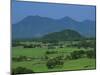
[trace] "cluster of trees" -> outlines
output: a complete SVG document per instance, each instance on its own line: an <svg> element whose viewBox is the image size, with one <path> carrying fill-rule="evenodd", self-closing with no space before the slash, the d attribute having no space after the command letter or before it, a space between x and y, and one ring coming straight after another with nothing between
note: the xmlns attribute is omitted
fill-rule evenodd
<svg viewBox="0 0 100 75"><path fill-rule="evenodd" d="M15 61L19 61L17 62L24 61L28 61L34 59L31 57L23 56L19 56L17 57L13 57L12 60Z"/></svg>
<svg viewBox="0 0 100 75"><path fill-rule="evenodd" d="M80 51L75 51L71 52L71 57L72 59L76 59L84 57L85 51L83 50L78 50Z"/></svg>
<svg viewBox="0 0 100 75"><path fill-rule="evenodd" d="M61 48L66 47L71 47L84 48L95 48L96 44L95 40L82 40L78 41L69 41L72 43L65 46L65 43L61 44L58 44L61 42L57 41L41 41L40 43L38 42L40 44L27 44L23 43L22 45L22 43L18 41L19 42L13 42L12 45L14 47L18 46L22 46L24 48L40 48L45 47L49 49ZM34 40L34 42L35 42L35 41ZM63 41L62 40L62 42L63 42ZM76 43L75 44L75 42L76 42ZM73 43L74 43L74 44L73 45Z"/></svg>
<svg viewBox="0 0 100 75"><path fill-rule="evenodd" d="M23 44L19 42L13 42L12 45L12 47L16 47L21 46L24 48L34 48L38 47L41 48L41 45L39 44L24 44L23 42Z"/></svg>
<svg viewBox="0 0 100 75"><path fill-rule="evenodd" d="M59 46L59 45L56 41L55 43L53 42L47 42L49 43L45 42L47 43L42 42L42 44L40 41L40 44L29 44L18 42L13 42L12 45L14 47L22 46L24 48L42 48L44 46L48 48L49 49L55 49L55 46ZM49 45L46 44L50 43L49 44ZM39 42L38 41L38 43L39 43Z"/></svg>
<svg viewBox="0 0 100 75"><path fill-rule="evenodd" d="M70 56L71 54L71 59L77 59L85 57L90 58L96 58L96 51L95 50L91 50L83 51L85 50L81 50L79 51L75 51L71 52Z"/></svg>
<svg viewBox="0 0 100 75"><path fill-rule="evenodd" d="M61 57L57 57L55 58L49 59L46 64L46 65L48 69L52 69L56 67L62 67L64 63L64 61L60 59L59 58Z"/></svg>
<svg viewBox="0 0 100 75"><path fill-rule="evenodd" d="M48 69L56 68L55 67L59 66L63 66L65 60L74 60L82 58L96 58L96 51L94 50L90 50L86 51L82 50L79 50L71 52L69 55L66 55L65 59L63 55L62 55L55 57L51 59L47 57L48 59L47 64L46 62L46 66L48 67Z"/></svg>
<svg viewBox="0 0 100 75"><path fill-rule="evenodd" d="M78 44L74 45L79 48L83 48L81 47L86 48L95 48L96 44L97 43L93 40L90 41L86 40L82 40L84 41L80 41Z"/></svg>
<svg viewBox="0 0 100 75"><path fill-rule="evenodd" d="M15 47L23 45L19 42L17 41L16 41L14 42L12 42L12 47Z"/></svg>
<svg viewBox="0 0 100 75"><path fill-rule="evenodd" d="M89 58L96 58L96 50L88 50L90 51L86 51L86 56Z"/></svg>
<svg viewBox="0 0 100 75"><path fill-rule="evenodd" d="M12 69L12 75L22 74L26 74L33 73L35 72L31 70L23 67L17 67L16 69Z"/></svg>

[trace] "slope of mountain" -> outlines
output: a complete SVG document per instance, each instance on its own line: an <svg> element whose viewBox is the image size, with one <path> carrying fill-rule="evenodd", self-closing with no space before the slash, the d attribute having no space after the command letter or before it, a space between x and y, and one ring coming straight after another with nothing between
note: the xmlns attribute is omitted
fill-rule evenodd
<svg viewBox="0 0 100 75"><path fill-rule="evenodd" d="M46 35L45 35L40 39L45 40L55 40L60 41L73 40L78 40L83 38L83 36L79 33L76 31L68 29L67 29L65 30L64 30L57 32L50 33Z"/></svg>
<svg viewBox="0 0 100 75"><path fill-rule="evenodd" d="M35 16L29 16L25 18L24 19L17 23L12 25L12 35L14 39L19 38L27 38L40 37L46 34L59 31L63 30L68 29L74 30L78 32L82 35L88 37L95 37L95 21L88 21L88 20L81 22L76 21L68 17L65 17L61 19L58 19L58 20L45 17Z"/></svg>

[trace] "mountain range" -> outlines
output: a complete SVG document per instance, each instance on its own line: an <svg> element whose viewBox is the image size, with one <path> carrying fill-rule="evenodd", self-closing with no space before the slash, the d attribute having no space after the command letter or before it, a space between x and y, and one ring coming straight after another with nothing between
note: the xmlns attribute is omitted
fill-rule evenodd
<svg viewBox="0 0 100 75"><path fill-rule="evenodd" d="M27 17L26 17L17 23L16 24L12 24L12 37L13 39L22 38L32 38L41 37L48 34L48 33L57 32L62 30L69 29L74 30L78 32L83 36L88 37L95 37L96 29L95 31L96 23L97 22L89 20L81 21L82 22L74 20L73 19L69 17L65 17L60 19L54 19L46 17L36 16L29 16Z"/></svg>

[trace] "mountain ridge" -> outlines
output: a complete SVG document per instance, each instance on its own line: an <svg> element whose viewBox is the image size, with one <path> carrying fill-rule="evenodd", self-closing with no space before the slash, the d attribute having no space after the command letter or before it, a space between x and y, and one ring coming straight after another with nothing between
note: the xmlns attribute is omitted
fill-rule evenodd
<svg viewBox="0 0 100 75"><path fill-rule="evenodd" d="M42 36L51 32L54 32L66 29L69 29L77 31L83 35L85 36L92 37L90 36L94 37L95 35L95 21L86 20L81 22L79 22L70 18L71 17L66 17L59 19L54 19L46 17L36 16L29 16L27 17L26 17L17 23L12 25L12 27L13 31L12 29L13 38L29 38L38 37Z"/></svg>

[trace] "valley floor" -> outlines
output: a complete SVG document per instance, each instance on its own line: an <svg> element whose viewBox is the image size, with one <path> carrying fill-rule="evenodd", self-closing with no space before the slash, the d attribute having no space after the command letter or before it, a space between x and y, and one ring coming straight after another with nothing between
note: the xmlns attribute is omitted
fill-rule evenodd
<svg viewBox="0 0 100 75"><path fill-rule="evenodd" d="M38 59L35 59L27 61L18 61L20 62L16 61L12 61L12 68L14 68L14 69L18 67L24 67L28 69L30 69L37 73L38 72L43 72L58 71L68 71L72 70L70 71L75 70L80 70L95 69L96 67L96 60L93 58L81 58L73 60L64 60L64 62L63 66L59 66L52 69L48 69L46 65L46 63L47 61L39 59L45 55L45 52L49 49L39 48L24 48L26 49L20 48L14 48L13 46L12 51L12 56L15 57L21 56L34 57ZM61 54L65 55L75 50L81 50L77 48L61 48L57 49L53 49L59 52L56 54L50 54L47 56L51 57L54 57L58 55L63 55ZM83 50L85 50L84 48Z"/></svg>

